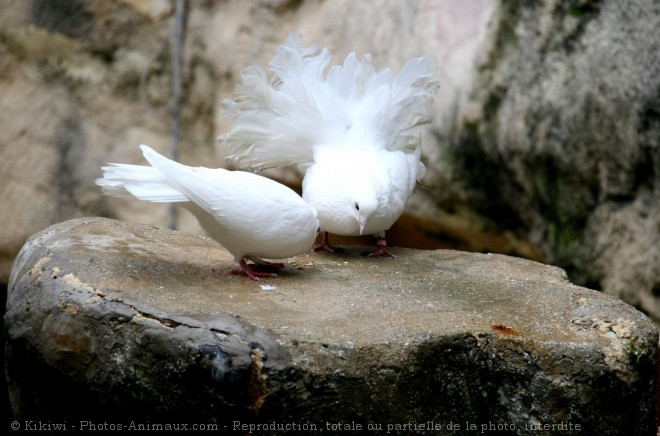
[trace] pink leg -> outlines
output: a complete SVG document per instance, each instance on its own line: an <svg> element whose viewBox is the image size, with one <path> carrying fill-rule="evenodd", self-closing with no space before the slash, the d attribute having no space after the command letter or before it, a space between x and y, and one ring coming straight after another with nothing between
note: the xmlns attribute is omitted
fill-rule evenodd
<svg viewBox="0 0 660 436"><path fill-rule="evenodd" d="M313 251L317 252L318 251L325 251L331 253L345 251L341 248L330 245L329 240L329 233L327 232L323 232L323 240L322 244L313 248Z"/></svg>
<svg viewBox="0 0 660 436"><path fill-rule="evenodd" d="M374 252L368 254L368 257L377 257L385 255L393 259L397 257L389 251L388 252L385 238L383 238L379 237L376 244L377 248Z"/></svg>
<svg viewBox="0 0 660 436"><path fill-rule="evenodd" d="M241 269L230 269L229 274L244 275L250 279L257 281L261 278L270 278L278 276L273 273L267 273L255 271L251 268L244 258L239 262Z"/></svg>

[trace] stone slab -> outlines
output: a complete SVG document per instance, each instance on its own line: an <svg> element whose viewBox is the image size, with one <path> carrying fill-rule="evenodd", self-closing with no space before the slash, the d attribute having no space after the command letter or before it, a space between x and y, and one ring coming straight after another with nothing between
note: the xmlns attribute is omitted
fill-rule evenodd
<svg viewBox="0 0 660 436"><path fill-rule="evenodd" d="M81 218L51 226L28 240L12 268L5 324L7 335L7 370L12 407L19 420L42 419L124 423L199 422L234 431L236 425L291 424L332 433L345 428L331 426L340 422L368 427L379 425L397 432L433 430L434 434L479 434L489 423L515 434L535 434L547 424L558 430L581 429L588 434L646 434L655 429L655 370L658 333L651 321L632 307L607 295L570 284L562 269L508 256L440 250L393 249L398 259L361 257L365 247L349 247L342 255L308 254L292 258L277 278L254 282L225 272L234 265L230 254L210 239L153 227L99 218ZM256 433L273 434L272 429L251 427Z"/></svg>

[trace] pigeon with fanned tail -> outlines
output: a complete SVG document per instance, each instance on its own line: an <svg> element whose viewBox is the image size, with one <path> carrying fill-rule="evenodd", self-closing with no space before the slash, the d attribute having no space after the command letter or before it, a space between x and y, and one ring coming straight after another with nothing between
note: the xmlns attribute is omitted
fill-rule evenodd
<svg viewBox="0 0 660 436"><path fill-rule="evenodd" d="M316 216L316 211L291 189L270 179L248 172L187 166L165 158L146 145L140 145L144 156L151 166L113 164L103 167L103 177L96 180L96 184L102 187L105 194L116 196L131 195L143 201L180 203L194 214L208 234L230 251L241 268L229 270L234 274L242 274L253 280L263 277L274 277L273 273L256 271L254 264L282 267L281 263L268 262L262 258L281 260L310 250L319 231L319 222Z"/></svg>
<svg viewBox="0 0 660 436"><path fill-rule="evenodd" d="M328 233L348 236L376 235L378 248L369 256L395 256L387 249L385 233L402 214L406 203L425 171L421 159L421 127L430 121L432 97L437 87L429 57L411 59L394 79L389 69L376 72L368 54L360 61L353 52L341 64L326 70L331 56L326 48L319 52L317 46L302 48L302 37L289 35L287 42L276 49L276 55L270 62L273 79L259 66L246 67L236 88L237 98L224 100L227 114L236 118L230 130L219 138L232 152L231 159L253 171L289 165L298 165L304 173L303 184L303 198L316 210L324 233L323 242L316 250L335 251L329 242Z"/></svg>

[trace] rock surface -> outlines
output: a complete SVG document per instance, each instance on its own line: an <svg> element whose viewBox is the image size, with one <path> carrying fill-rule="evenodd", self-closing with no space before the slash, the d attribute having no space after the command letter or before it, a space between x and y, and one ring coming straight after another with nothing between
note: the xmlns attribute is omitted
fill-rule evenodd
<svg viewBox="0 0 660 436"><path fill-rule="evenodd" d="M464 198L473 210L515 233L523 233L543 250L547 262L566 269L573 282L602 290L616 296L660 319L660 275L660 156L660 32L660 3L653 0L623 2L612 0L595 2L546 0L539 2L510 2L499 7L478 63L480 67L471 95L469 109L462 110L454 131L438 129L443 158L433 166L445 169L431 186L448 186L446 192Z"/></svg>
<svg viewBox="0 0 660 436"><path fill-rule="evenodd" d="M534 434L546 424L584 430L585 434L653 434L655 427L655 369L658 334L652 322L635 309L610 296L570 284L562 270L518 258L444 250L424 251L393 247L397 260L363 258L355 247L340 255L309 254L291 258L279 277L257 283L225 273L232 265L231 255L209 239L152 227L99 218L80 218L52 226L28 239L12 269L5 326L7 337L7 369L12 405L17 419L63 421L78 428L85 421L118 425L180 423L217 424L219 429L236 430L235 424L287 424L339 434L338 423L405 431L431 425L437 434L477 434L490 424L517 434Z"/></svg>
<svg viewBox="0 0 660 436"><path fill-rule="evenodd" d="M426 54L434 59L440 84L432 128L423 146L429 172L391 237L396 244L419 248L456 248L468 251L512 254L561 266L573 282L617 296L659 320L660 216L660 74L659 47L660 4L655 0L497 2L489 0L347 1L257 0L253 1L189 2L181 117L181 160L192 165L223 166L226 152L214 139L226 129L219 102L231 96L240 70L254 63L266 64L289 31L302 33L307 41L329 47L338 62L349 52L372 53L375 65L399 69L408 58ZM0 174L0 198L12 207L0 209L0 282L6 283L14 257L28 236L54 223L81 216L104 216L164 226L168 223L167 209L134 201L101 198L93 182L105 162L143 163L136 145L145 142L166 153L171 145L171 121L167 111L149 111L150 106L165 107L171 95L172 71L165 42L171 29L174 2L166 0L90 0L44 1L5 0L0 17L0 110L13 116L0 118ZM296 186L299 174L291 170L275 173L279 179ZM195 233L197 224L185 216L179 220L179 229Z"/></svg>

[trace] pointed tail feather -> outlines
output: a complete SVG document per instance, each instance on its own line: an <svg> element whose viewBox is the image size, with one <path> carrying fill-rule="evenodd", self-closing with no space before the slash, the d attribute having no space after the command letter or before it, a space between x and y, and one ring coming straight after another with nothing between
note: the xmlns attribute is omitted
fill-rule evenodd
<svg viewBox="0 0 660 436"><path fill-rule="evenodd" d="M190 201L184 195L169 184L167 180L159 171L152 167L135 165L121 164L111 164L102 168L104 177L96 179L95 183L102 188L104 194L118 197L131 195L143 201L158 202L181 202Z"/></svg>

